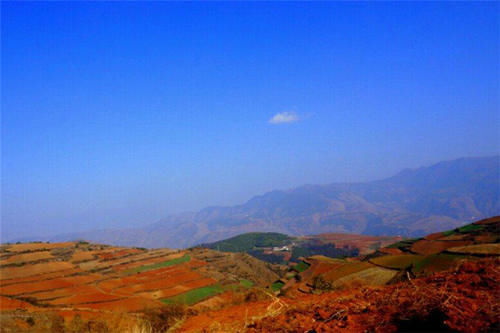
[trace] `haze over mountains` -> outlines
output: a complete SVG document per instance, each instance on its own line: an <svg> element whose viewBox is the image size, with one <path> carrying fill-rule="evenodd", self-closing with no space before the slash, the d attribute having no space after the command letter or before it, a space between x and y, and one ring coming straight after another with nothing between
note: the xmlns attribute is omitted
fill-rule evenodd
<svg viewBox="0 0 500 333"><path fill-rule="evenodd" d="M209 207L196 212L171 216L149 226L137 229L101 230L61 235L42 240L58 241L84 239L94 242L127 246L180 248L223 239L242 233L254 231L272 231L295 235L302 235L334 232L385 235L419 236L441 230L451 229L478 219L500 214L500 156L465 158L437 163L431 166L404 170L390 178L364 183L338 183L326 185L307 185L289 190L277 190L253 197L244 204L230 207Z"/></svg>

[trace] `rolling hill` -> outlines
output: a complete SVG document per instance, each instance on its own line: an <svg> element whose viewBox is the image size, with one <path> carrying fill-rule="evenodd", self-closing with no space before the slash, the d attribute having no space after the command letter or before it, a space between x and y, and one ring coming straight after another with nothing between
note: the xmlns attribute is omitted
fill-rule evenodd
<svg viewBox="0 0 500 333"><path fill-rule="evenodd" d="M171 216L149 226L137 229L103 230L57 236L44 239L54 241L85 239L95 242L127 246L182 248L224 239L247 232L277 232L295 236L325 233L349 233L371 235L396 235L415 237L446 229L451 229L481 218L500 214L500 156L476 158L466 158L438 163L432 166L405 170L390 178L364 183L338 183L327 185L307 185L292 190L274 191L253 198L241 205L229 207L209 207L197 212Z"/></svg>
<svg viewBox="0 0 500 333"><path fill-rule="evenodd" d="M0 249L0 320L3 332L101 332L120 331L163 332L169 329L173 332L231 332L239 331L258 332L327 330L366 331L401 331L411 327L426 330L489 331L499 326L498 268L500 255L500 217L496 216L457 228L412 239L404 239L356 257L338 259L320 255L306 256L287 266L270 265L242 252L222 252L199 247L186 250L129 248L79 242L1 244ZM282 234L247 234L218 243L227 246L226 250L248 250L252 247L266 247L302 241ZM369 246L375 243L390 242L389 238L350 235L326 234L317 239Z"/></svg>

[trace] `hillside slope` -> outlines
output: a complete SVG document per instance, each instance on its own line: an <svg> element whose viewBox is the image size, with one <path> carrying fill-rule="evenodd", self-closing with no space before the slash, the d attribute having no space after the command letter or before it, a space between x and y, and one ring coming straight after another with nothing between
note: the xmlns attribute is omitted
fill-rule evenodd
<svg viewBox="0 0 500 333"><path fill-rule="evenodd" d="M500 282L500 216L475 222L460 228L428 235L420 239L405 240L380 249L370 255L346 259L334 259L323 256L306 257L300 264L290 267L286 275L273 283L271 289L274 295L270 299L237 304L187 317L180 328L180 332L222 331L233 332L317 332L344 331L349 332L444 331L477 332L498 330L500 322L500 290L497 286Z"/></svg>
<svg viewBox="0 0 500 333"><path fill-rule="evenodd" d="M221 295L232 298L254 286L266 287L279 277L272 266L243 253L225 253L204 249L196 249L183 251L166 249L147 250L138 248L122 248L83 242L49 243L38 243L0 245L0 320L3 332L37 331L42 332L56 332L52 325L65 325L61 318L72 320L99 321L99 326L104 324L112 331L129 331L140 323L141 318L150 311L163 308L167 305L190 306Z"/></svg>
<svg viewBox="0 0 500 333"><path fill-rule="evenodd" d="M498 284L500 280L500 215L458 228L428 235L418 239L404 239L360 257L335 259L317 254L299 259L298 263L282 266L267 264L245 253L226 253L204 248L195 248L187 250L124 248L82 242L6 244L0 245L0 318L3 332L96 332L121 331L164 332L168 329L178 332L260 332L324 330L369 331L395 331L413 328L432 331L449 329L472 332L497 329L500 308ZM326 241L337 239L352 244L389 241L375 237L343 237L329 234L320 236ZM284 235L252 235L243 238L268 246L270 239L284 239Z"/></svg>

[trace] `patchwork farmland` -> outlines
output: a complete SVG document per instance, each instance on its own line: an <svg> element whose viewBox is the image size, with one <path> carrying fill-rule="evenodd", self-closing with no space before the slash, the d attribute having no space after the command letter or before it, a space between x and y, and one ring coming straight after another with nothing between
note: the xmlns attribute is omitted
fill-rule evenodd
<svg viewBox="0 0 500 333"><path fill-rule="evenodd" d="M425 276L437 272L451 269L466 261L473 261L486 257L500 257L500 217L495 217L470 224L453 230L432 234L422 238L401 240L397 242L355 258L334 259L319 255L304 258L297 264L289 267L289 272L282 278L274 283L272 290L279 294L290 296L350 288L354 286L377 286L395 283L409 278ZM359 239L354 235L351 239Z"/></svg>
<svg viewBox="0 0 500 333"><path fill-rule="evenodd" d="M247 255L235 261L234 254L226 254L204 249L180 250L163 249L153 250L114 247L83 242L54 243L38 243L3 245L0 249L0 310L4 323L8 312L17 310L17 314L27 311L42 318L44 314L55 314L71 320L77 315L86 319L94 317L126 316L132 322L146 311L163 307L167 304L192 305L222 293L232 293L250 288L253 284L264 286L277 278L276 274L269 269L267 265ZM257 276L254 272L262 272Z"/></svg>
<svg viewBox="0 0 500 333"><path fill-rule="evenodd" d="M317 295L332 293L339 299L352 299L380 294L374 301L379 302L392 292L413 292L413 298L434 304L422 291L424 287L445 279L451 279L447 287L463 283L463 279L486 286L482 294L461 295L462 289L458 287L450 291L459 299L465 299L490 297L486 301L492 309L498 305L489 285L499 280L497 267L499 258L500 217L494 217L459 228L416 239L400 239L384 247L374 246L372 252L365 250L363 255L357 257L335 258L319 255L300 257L286 266L267 263L241 252L222 252L200 247L184 250L127 248L93 244L87 242L8 244L0 246L0 317L3 332L95 332L124 331L164 332L167 328L181 332L200 331L260 331L276 331L272 318L279 316L286 322L313 327L318 322L294 321L295 313L288 317L286 313L305 300L314 300ZM350 242L379 242L381 238L372 239L348 235L344 237L335 234L335 243L344 238ZM321 311L313 316L330 321L331 316ZM485 317L489 326L493 325L494 311ZM336 313L342 310L340 301L326 307L334 306ZM332 299L326 296L317 299L329 303ZM436 290L432 289L433 297L443 296ZM376 308L372 316L381 315ZM433 281L436 274L445 274ZM461 276L455 275L460 266ZM360 323L350 322L353 328ZM476 292L472 284L468 290ZM398 314L399 308L390 309ZM341 325L348 324L335 319ZM299 309L305 313L310 309Z"/></svg>

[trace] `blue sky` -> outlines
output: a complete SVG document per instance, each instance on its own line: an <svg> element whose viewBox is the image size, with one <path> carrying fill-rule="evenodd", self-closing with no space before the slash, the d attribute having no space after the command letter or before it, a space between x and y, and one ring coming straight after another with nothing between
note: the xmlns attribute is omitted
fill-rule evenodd
<svg viewBox="0 0 500 333"><path fill-rule="evenodd" d="M371 180L386 177L406 167L417 167L456 157L499 154L499 3L325 3L239 3L23 2L2 2L2 237L7 238L101 228L145 225L173 213L216 205L233 205L269 190L295 187L302 184Z"/></svg>

